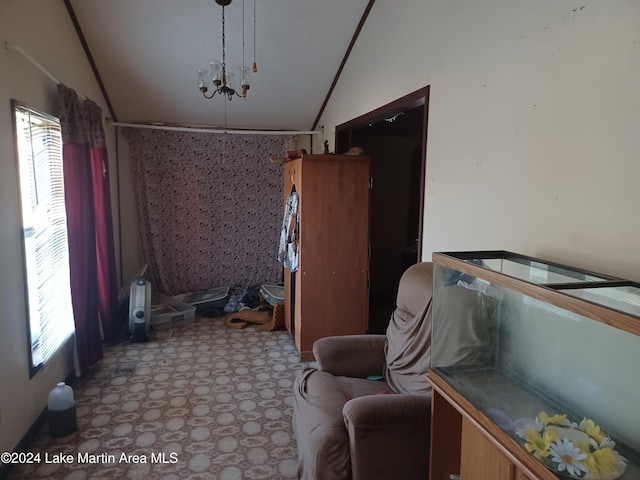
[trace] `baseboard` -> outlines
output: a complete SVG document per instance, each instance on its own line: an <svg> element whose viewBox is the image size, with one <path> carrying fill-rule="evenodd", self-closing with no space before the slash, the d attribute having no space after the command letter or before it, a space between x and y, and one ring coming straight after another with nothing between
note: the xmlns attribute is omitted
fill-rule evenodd
<svg viewBox="0 0 640 480"><path fill-rule="evenodd" d="M24 452L28 450L29 446L47 421L48 413L48 408L45 407L25 434L15 447L14 452ZM6 480L14 465L12 464L3 464L0 465L0 480ZM76 378L73 371L66 377L65 381L68 385L72 385Z"/></svg>

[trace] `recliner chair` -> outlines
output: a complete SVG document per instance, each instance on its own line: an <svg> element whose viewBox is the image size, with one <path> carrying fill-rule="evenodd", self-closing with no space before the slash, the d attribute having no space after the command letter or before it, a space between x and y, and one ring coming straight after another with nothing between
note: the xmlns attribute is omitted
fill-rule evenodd
<svg viewBox="0 0 640 480"><path fill-rule="evenodd" d="M425 378L430 363L433 266L429 261L411 266L403 275L399 284L396 309L392 315L386 335L359 335L323 338L315 342L313 352L319 367L304 370L296 379L294 386L294 406L293 423L298 449L298 477L303 480L342 480L427 479L429 475L429 453L431 389ZM366 379L372 376L382 376L381 380Z"/></svg>

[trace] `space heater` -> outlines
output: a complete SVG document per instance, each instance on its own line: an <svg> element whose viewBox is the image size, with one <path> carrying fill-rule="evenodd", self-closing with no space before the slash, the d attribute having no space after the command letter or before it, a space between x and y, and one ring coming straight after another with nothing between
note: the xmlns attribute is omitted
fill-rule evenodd
<svg viewBox="0 0 640 480"><path fill-rule="evenodd" d="M129 331L131 334L130 341L139 343L149 341L150 317L151 289L151 283L142 276L138 276L132 282L130 288L129 319Z"/></svg>

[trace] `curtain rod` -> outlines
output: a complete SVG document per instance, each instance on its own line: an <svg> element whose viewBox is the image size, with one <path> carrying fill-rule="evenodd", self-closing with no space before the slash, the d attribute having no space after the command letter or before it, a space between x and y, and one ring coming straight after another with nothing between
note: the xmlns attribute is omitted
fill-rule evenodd
<svg viewBox="0 0 640 480"><path fill-rule="evenodd" d="M14 50L21 54L25 58L33 65L55 83L58 84L63 83L29 54L21 47L17 45L11 44L5 41L4 44L6 50ZM77 92L78 96L85 100L87 99L87 97Z"/></svg>
<svg viewBox="0 0 640 480"><path fill-rule="evenodd" d="M321 134L321 131L301 131L279 130L249 130L227 129L223 129L211 127L199 127L177 126L173 126L149 124L133 123L113 122L109 122L109 125L120 127L142 128L189 132L204 133L217 133L238 134L275 135L296 135L317 134Z"/></svg>
<svg viewBox="0 0 640 480"><path fill-rule="evenodd" d="M10 44L5 41L5 49L9 50L9 49L17 51L21 54L28 60L37 68L54 82L57 84L61 83L58 79L37 61L32 57L21 47L17 45Z"/></svg>
<svg viewBox="0 0 640 480"><path fill-rule="evenodd" d="M180 127L159 125L115 122L109 122L110 125L124 127L158 129L178 131L183 131L203 133L215 133L271 135L292 135L321 134L321 131L314 130L310 131L264 130L248 130L226 129L198 127L190 127L184 126ZM11 44L5 41L4 44L6 50L14 50L18 52L23 56L39 70L55 83L60 84L60 80L51 73L21 47L17 45ZM86 100L86 97L78 93L79 96Z"/></svg>

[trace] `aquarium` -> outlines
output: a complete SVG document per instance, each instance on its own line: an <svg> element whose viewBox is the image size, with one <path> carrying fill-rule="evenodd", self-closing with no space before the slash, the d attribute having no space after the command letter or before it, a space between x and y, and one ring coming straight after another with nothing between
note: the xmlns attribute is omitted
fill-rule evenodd
<svg viewBox="0 0 640 480"><path fill-rule="evenodd" d="M633 282L503 251L435 254L431 359L432 369L455 390L560 478L613 479L640 479L640 412L640 287ZM574 459L563 465L562 458Z"/></svg>

